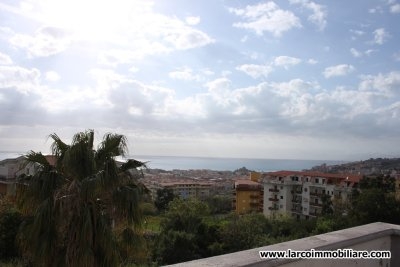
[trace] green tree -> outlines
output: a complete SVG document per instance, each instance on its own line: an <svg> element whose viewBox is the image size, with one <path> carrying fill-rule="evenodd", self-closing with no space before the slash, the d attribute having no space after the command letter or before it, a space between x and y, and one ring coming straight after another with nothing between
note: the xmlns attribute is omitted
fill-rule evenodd
<svg viewBox="0 0 400 267"><path fill-rule="evenodd" d="M235 214L230 218L229 222L222 227L221 236L225 252L233 252L248 249L265 245L269 244L268 237L272 230L272 226L263 214L256 213L252 214L248 214L239 216Z"/></svg>
<svg viewBox="0 0 400 267"><path fill-rule="evenodd" d="M5 260L19 256L19 253L17 248L16 239L19 227L22 221L22 215L13 207L12 203L3 198L0 198L0 259Z"/></svg>
<svg viewBox="0 0 400 267"><path fill-rule="evenodd" d="M204 200L208 205L210 209L211 214L219 214L228 213L232 211L232 196L214 195L216 196L211 196L204 199Z"/></svg>
<svg viewBox="0 0 400 267"><path fill-rule="evenodd" d="M94 147L94 134L93 129L75 134L70 145L65 143L55 134L49 135L53 142L51 146L52 152L56 159L55 164L50 164L43 154L32 151L26 155L26 159L29 163L39 165L39 171L32 176L28 176L20 182L19 205L25 214L30 215L29 219L23 222L20 237L20 242L25 252L25 256L29 256L35 266L117 266L120 262L120 257L117 240L126 246L133 246L134 236L141 219L139 205L141 195L145 192L145 188L138 180L140 173L138 169L145 167L144 163L131 159L123 163L118 163L115 157L125 157L127 150L127 141L124 135L107 133L96 149ZM120 235L114 236L114 230Z"/></svg>
<svg viewBox="0 0 400 267"><path fill-rule="evenodd" d="M162 188L164 189L159 189L157 190L157 194L155 202L155 205L159 211L163 211L167 209L169 203L176 197L174 194L172 189L168 188Z"/></svg>
<svg viewBox="0 0 400 267"><path fill-rule="evenodd" d="M210 234L210 229L204 220L204 217L209 214L209 208L205 203L195 199L181 200L183 199L176 198L170 203L168 208L161 223L161 232L157 242L155 254L159 264L170 264L210 256L209 247L210 244L214 243L215 236Z"/></svg>
<svg viewBox="0 0 400 267"><path fill-rule="evenodd" d="M379 221L400 224L400 203L395 198L395 183L393 177L380 175L378 176L367 176L360 180L358 192L352 195L352 206L350 214L352 217L353 224L364 224Z"/></svg>

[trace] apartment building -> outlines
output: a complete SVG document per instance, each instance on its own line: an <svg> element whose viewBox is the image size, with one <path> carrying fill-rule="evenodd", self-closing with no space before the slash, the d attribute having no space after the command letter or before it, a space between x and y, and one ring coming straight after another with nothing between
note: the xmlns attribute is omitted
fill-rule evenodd
<svg viewBox="0 0 400 267"><path fill-rule="evenodd" d="M335 174L316 172L286 171L277 171L263 174L264 195L264 208L263 213L267 216L275 216L279 214L286 214L298 218L303 218L307 219L320 215L322 211L323 197L337 198L345 201L350 197L352 189L358 183L362 176L360 175Z"/></svg>
<svg viewBox="0 0 400 267"><path fill-rule="evenodd" d="M5 195L15 195L16 187L16 178L21 175L34 175L38 170L38 165L34 164L28 164L23 155L19 157L10 159L5 159L0 162L0 194ZM55 156L49 155L45 156L47 160L51 165L55 164L56 160Z"/></svg>
<svg viewBox="0 0 400 267"><path fill-rule="evenodd" d="M203 199L209 196L212 189L212 183L199 182L193 181L194 182L186 181L174 181L172 182L161 182L152 187L155 190L154 195L156 195L156 190L158 189L167 188L172 189L173 193L178 196L182 199L195 198L199 199Z"/></svg>
<svg viewBox="0 0 400 267"><path fill-rule="evenodd" d="M261 178L260 173L255 172L250 174L250 179L239 179L234 182L234 190L233 207L236 213L241 214L253 212L263 212L263 187L261 183L259 183L259 179Z"/></svg>

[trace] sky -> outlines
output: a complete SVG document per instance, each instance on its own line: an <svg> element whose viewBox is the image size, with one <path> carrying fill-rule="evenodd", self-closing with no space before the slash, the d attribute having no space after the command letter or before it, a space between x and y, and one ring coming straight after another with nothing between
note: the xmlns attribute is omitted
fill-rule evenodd
<svg viewBox="0 0 400 267"><path fill-rule="evenodd" d="M94 128L98 141L108 132L127 135L130 155L191 156L250 158L360 160L374 157L400 157L400 0L363 0L343 1L295 0L261 1L209 0L198 1L178 0L161 1L119 0L2 0L0 6L0 152L49 151L49 134L56 133L68 143L75 132Z"/></svg>

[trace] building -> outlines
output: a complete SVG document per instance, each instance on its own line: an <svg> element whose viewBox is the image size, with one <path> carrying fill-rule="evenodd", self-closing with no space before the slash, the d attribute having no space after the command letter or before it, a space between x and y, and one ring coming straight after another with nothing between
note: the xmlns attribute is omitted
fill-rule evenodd
<svg viewBox="0 0 400 267"><path fill-rule="evenodd" d="M16 178L22 175L33 175L39 170L39 166L36 164L30 164L26 161L24 155L16 158L10 159L5 159L0 162L0 194L5 195L15 195L16 185ZM55 165L56 157L51 155L45 156L47 160L51 165Z"/></svg>
<svg viewBox="0 0 400 267"><path fill-rule="evenodd" d="M332 199L338 199L345 201L350 197L352 190L358 183L362 176L360 175L335 174L316 172L283 171L266 173L263 175L264 193L264 208L263 213L267 216L275 216L279 214L283 214L290 215L297 218L310 218L315 217L321 214L323 204L322 197L329 197Z"/></svg>
<svg viewBox="0 0 400 267"><path fill-rule="evenodd" d="M210 193L212 184L210 183L192 181L194 182L184 181L176 181L172 182L160 182L156 188L158 189L167 188L171 189L173 191L174 195L178 196L182 199L195 198L199 199L203 199L210 196Z"/></svg>
<svg viewBox="0 0 400 267"><path fill-rule="evenodd" d="M255 172L250 174L250 179L239 179L234 182L234 194L233 203L234 209L236 213L241 214L253 212L263 212L263 188L262 184L258 182L260 177L261 177L260 173Z"/></svg>

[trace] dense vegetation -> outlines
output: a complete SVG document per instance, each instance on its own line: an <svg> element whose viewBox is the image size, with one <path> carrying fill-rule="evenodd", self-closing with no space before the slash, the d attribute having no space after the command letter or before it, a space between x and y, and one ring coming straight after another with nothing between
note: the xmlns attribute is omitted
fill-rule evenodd
<svg viewBox="0 0 400 267"><path fill-rule="evenodd" d="M16 201L0 197L0 264L6 266L157 266L217 255L276 243L377 221L400 224L400 204L395 195L395 182L393 178L381 175L364 177L354 190L351 199L345 201L324 196L322 214L318 219L300 220L284 216L267 218L260 214L237 215L231 212L231 198L227 196L213 196L201 201L194 199L183 200L173 195L172 191L167 189L159 190L154 202L140 183L142 163L131 159L122 165L115 162L115 157L125 155L126 141L122 135L107 134L95 150L93 130L76 134L71 144L66 144L56 135L50 135L53 140L52 150L58 161L51 165L41 153L30 152L26 157L28 162L37 164L40 168L36 175L21 177Z"/></svg>

